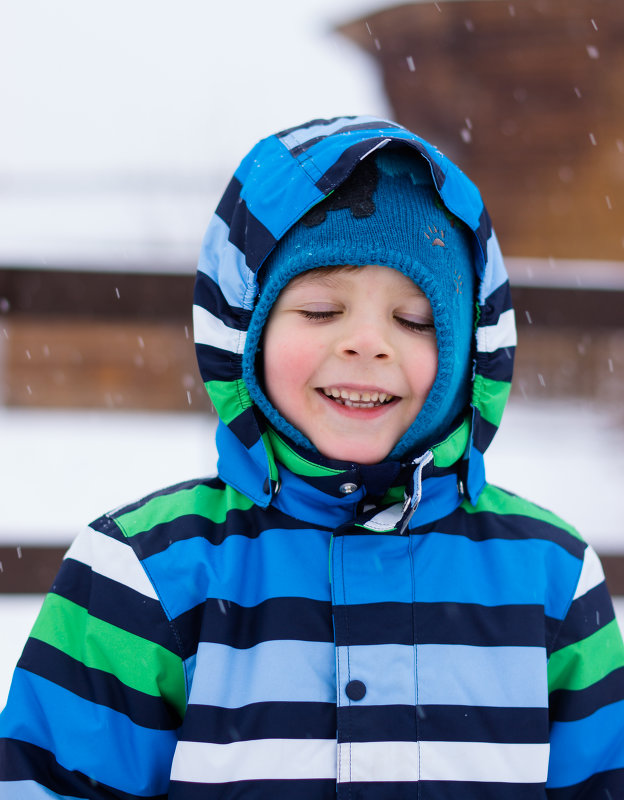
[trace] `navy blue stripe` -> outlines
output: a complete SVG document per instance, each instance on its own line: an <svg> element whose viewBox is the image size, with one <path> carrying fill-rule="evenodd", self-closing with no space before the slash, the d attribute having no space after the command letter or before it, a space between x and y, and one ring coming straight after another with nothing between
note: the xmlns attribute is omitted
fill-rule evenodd
<svg viewBox="0 0 624 800"><path fill-rule="evenodd" d="M419 786L421 800L545 800L543 784L488 783L453 781L422 781ZM367 800L377 800L377 795L375 798L367 796Z"/></svg>
<svg viewBox="0 0 624 800"><path fill-rule="evenodd" d="M203 620L201 640L218 643L241 649L252 647L261 642L279 640L290 640L333 643L334 639L331 607L331 603L304 598L272 598L252 607L244 607L234 603L211 599L206 601L203 612Z"/></svg>
<svg viewBox="0 0 624 800"><path fill-rule="evenodd" d="M20 667L44 678L91 702L108 707L128 716L137 725L158 730L175 730L181 723L179 716L159 698L148 695L127 686L111 674L98 669L87 667L79 661L60 651L44 642L31 638L27 643L19 663Z"/></svg>
<svg viewBox="0 0 624 800"><path fill-rule="evenodd" d="M243 199L239 199L234 208L230 222L229 240L245 255L246 264L252 271L256 271L266 256L276 244L276 240L270 232L248 209L246 203Z"/></svg>
<svg viewBox="0 0 624 800"><path fill-rule="evenodd" d="M557 690L551 693L550 697L551 721L568 722L585 718L608 704L624 700L624 667L615 670L598 682L582 690Z"/></svg>
<svg viewBox="0 0 624 800"><path fill-rule="evenodd" d="M379 130L381 126L380 121L374 123L372 122L361 123L353 125L347 125L339 130L330 134L320 135L313 138L300 145L298 145L290 149L291 155L296 158L303 154L314 145L322 141L329 136L336 136L344 133L368 130ZM384 124L383 128L397 128L398 126L394 125Z"/></svg>
<svg viewBox="0 0 624 800"><path fill-rule="evenodd" d="M473 428L473 444L479 452L484 453L487 449L499 428L483 418L479 410L475 409ZM479 364L479 359L476 363Z"/></svg>
<svg viewBox="0 0 624 800"><path fill-rule="evenodd" d="M492 539L515 540L525 540L536 539L550 541L560 546L569 553L580 560L583 560L586 543L574 536L564 529L539 519L519 514L507 514L485 511L469 513L460 507L451 514L436 523L435 530L438 532L464 536L475 541L484 541Z"/></svg>
<svg viewBox="0 0 624 800"><path fill-rule="evenodd" d="M479 220L479 225L475 233L485 256L487 257L487 243L492 233L492 224L487 209L483 207Z"/></svg>
<svg viewBox="0 0 624 800"><path fill-rule="evenodd" d="M227 187L216 209L216 214L230 227L235 209L239 201L242 184L236 177L233 177Z"/></svg>
<svg viewBox="0 0 624 800"><path fill-rule="evenodd" d="M486 300L485 304L480 307L480 319L479 321L481 325L492 325L497 323L501 314L506 311L510 310L513 306L509 281L505 281L502 285L497 288Z"/></svg>
<svg viewBox="0 0 624 800"><path fill-rule="evenodd" d="M316 183L317 188L326 195L333 190L346 179L360 161L362 157L368 153L378 144L387 140L388 136L378 136L358 142L345 150L334 164L321 176Z"/></svg>
<svg viewBox="0 0 624 800"><path fill-rule="evenodd" d="M573 602L567 615L561 626L555 645L555 650L559 650L595 633L615 618L613 607L606 586L603 582Z"/></svg>
<svg viewBox="0 0 624 800"><path fill-rule="evenodd" d="M331 125L339 119L357 119L357 115L348 115L344 116L338 116L331 118L316 118L306 122L283 130L274 135L279 139L283 138L298 130L304 130L322 125Z"/></svg>
<svg viewBox="0 0 624 800"><path fill-rule="evenodd" d="M476 373L491 380L511 382L513 373L515 353L516 348L512 346L498 349L492 353L476 353Z"/></svg>
<svg viewBox="0 0 624 800"><path fill-rule="evenodd" d="M543 784L482 783L478 782L444 781L420 781L419 783L401 782L386 782L346 783L338 786L337 800L546 800ZM239 795L243 797L247 800L247 795ZM582 800L591 800L588 796Z"/></svg>
<svg viewBox="0 0 624 800"><path fill-rule="evenodd" d="M210 345L195 343L197 357L200 367L200 371L203 382L218 380L230 382L240 379L242 376L242 355L233 353L228 350L224 350Z"/></svg>
<svg viewBox="0 0 624 800"><path fill-rule="evenodd" d="M89 566L67 557L62 564L51 591L86 609L92 617L102 620L146 640L146 630L150 633L150 640L178 655L179 651L169 623L159 602L143 595L124 585L91 570Z"/></svg>
<svg viewBox="0 0 624 800"><path fill-rule="evenodd" d="M310 526L285 514L272 506L264 511L253 507L247 510L229 509L223 522L218 523L197 514L181 515L170 521L156 525L148 530L135 534L132 538L132 545L141 560L165 551L171 544L196 538L205 539L215 545L219 545L230 535L243 536L250 539L255 538L265 530L275 528L298 530L311 527Z"/></svg>
<svg viewBox="0 0 624 800"><path fill-rule="evenodd" d="M240 708L229 709L212 706L189 705L186 714L180 737L185 740L224 744L239 741L263 738L290 739L333 739L336 734L336 707L334 703L307 702L264 702L251 704Z"/></svg>
<svg viewBox="0 0 624 800"><path fill-rule="evenodd" d="M145 800L167 800L167 795L140 796L124 792L94 781L80 772L67 770L60 766L49 751L26 742L10 739L0 739L0 780L15 781L34 781L62 796L80 798L84 797L90 800ZM97 748L97 741L92 745Z"/></svg>
<svg viewBox="0 0 624 800"><path fill-rule="evenodd" d="M194 298L194 303L206 309L230 328L237 330L244 331L248 329L251 316L251 311L230 305L225 298L218 284L206 274L200 272L195 283Z"/></svg>
<svg viewBox="0 0 624 800"><path fill-rule="evenodd" d="M261 432L260 424L255 414L261 412L256 412L255 405L246 409L233 420L229 423L228 427L235 436L247 449L251 449L258 441L261 437Z"/></svg>
<svg viewBox="0 0 624 800"><path fill-rule="evenodd" d="M549 739L548 709L540 709L456 706L359 706L355 703L338 709L338 734L345 733L345 741L363 742L376 741L442 741L514 743L547 743Z"/></svg>
<svg viewBox="0 0 624 800"><path fill-rule="evenodd" d="M279 780L259 780L212 784L191 783L172 781L169 796L170 800L336 800L336 783L334 779ZM360 795L352 795L352 800L357 800ZM394 797L394 795L386 795L385 800L389 797ZM411 800L413 800L413 784Z"/></svg>
<svg viewBox="0 0 624 800"><path fill-rule="evenodd" d="M547 790L547 800L604 800L619 800L624 797L624 769L617 769L599 773L580 783L572 786L560 788L551 788Z"/></svg>
<svg viewBox="0 0 624 800"><path fill-rule="evenodd" d="M543 647L545 643L545 629L543 607L536 605L510 605L489 607L475 604L445 603L420 603L406 604L390 602L347 606L345 612L348 616L348 639L343 643L351 645L376 645L389 644L412 645L415 637L418 644L455 644L481 646L485 645Z"/></svg>

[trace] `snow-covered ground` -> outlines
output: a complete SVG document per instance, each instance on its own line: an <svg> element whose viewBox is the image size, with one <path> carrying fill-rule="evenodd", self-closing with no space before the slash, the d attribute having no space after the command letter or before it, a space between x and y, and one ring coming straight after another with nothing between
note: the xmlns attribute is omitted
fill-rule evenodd
<svg viewBox="0 0 624 800"><path fill-rule="evenodd" d="M168 484L215 471L214 421L201 415L104 412L60 412L1 409L0 414L0 543L4 545L47 544L68 545L81 526L105 511ZM624 428L617 410L574 404L539 403L514 400L506 412L504 423L487 456L489 480L531 498L569 520L602 553L624 552L624 533L621 511L621 488L624 483ZM42 600L41 596L0 595L0 708L4 704L11 673ZM624 597L615 601L620 622L624 628Z"/></svg>

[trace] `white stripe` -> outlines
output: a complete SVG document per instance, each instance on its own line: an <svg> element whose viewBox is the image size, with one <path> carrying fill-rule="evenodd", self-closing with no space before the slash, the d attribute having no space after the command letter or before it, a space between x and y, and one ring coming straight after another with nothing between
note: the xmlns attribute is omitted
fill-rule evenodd
<svg viewBox="0 0 624 800"><path fill-rule="evenodd" d="M203 307L194 304L193 309L193 316L194 338L196 343L208 345L239 354L243 352L246 339L246 332L230 328L220 319L216 317Z"/></svg>
<svg viewBox="0 0 624 800"><path fill-rule="evenodd" d="M600 584L604 579L604 574L602 566L596 553L592 548L588 546L585 551L583 565L575 594L573 600L575 600Z"/></svg>
<svg viewBox="0 0 624 800"><path fill-rule="evenodd" d="M397 781L416 782L419 778L419 761L418 742L408 742L367 742L343 743L339 745L338 783L361 782L380 782Z"/></svg>
<svg viewBox="0 0 624 800"><path fill-rule="evenodd" d="M89 566L92 570L98 574L122 584L152 599L158 599L155 591L140 562L131 547L87 526L74 541L65 556Z"/></svg>
<svg viewBox="0 0 624 800"><path fill-rule="evenodd" d="M338 783L354 782L429 781L460 781L518 783L540 783L546 780L548 768L549 744L503 744L499 743L422 741L418 742L394 742L346 743L339 745L339 764Z"/></svg>
<svg viewBox="0 0 624 800"><path fill-rule="evenodd" d="M496 325L479 327L477 330L477 350L480 352L486 352L490 353L502 348L516 346L517 341L514 312L512 308L511 310L502 312Z"/></svg>
<svg viewBox="0 0 624 800"><path fill-rule="evenodd" d="M420 747L421 780L440 780L515 783L540 783L546 781L548 771L549 751L549 744L517 744L466 742L440 742L422 741Z"/></svg>
<svg viewBox="0 0 624 800"><path fill-rule="evenodd" d="M171 771L172 780L196 783L221 783L250 780L281 780L336 779L336 740L298 739L261 739L222 744L182 741L178 743L174 756Z"/></svg>

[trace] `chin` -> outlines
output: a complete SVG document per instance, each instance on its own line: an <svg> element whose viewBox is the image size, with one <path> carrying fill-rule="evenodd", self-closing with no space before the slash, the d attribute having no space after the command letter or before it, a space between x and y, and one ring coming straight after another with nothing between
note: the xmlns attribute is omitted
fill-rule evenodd
<svg viewBox="0 0 624 800"><path fill-rule="evenodd" d="M376 464L384 460L392 449L385 450L357 447L358 446L347 447L329 447L325 448L315 445L321 454L330 459L359 464L368 465Z"/></svg>

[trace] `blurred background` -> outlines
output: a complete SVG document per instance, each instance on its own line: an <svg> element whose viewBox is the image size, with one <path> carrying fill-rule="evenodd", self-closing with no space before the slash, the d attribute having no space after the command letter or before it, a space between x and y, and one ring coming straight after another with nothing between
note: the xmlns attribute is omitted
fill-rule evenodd
<svg viewBox="0 0 624 800"><path fill-rule="evenodd" d="M511 277L519 331L515 385L503 425L487 456L489 479L550 508L577 526L601 555L622 625L624 621L624 528L621 496L624 474L624 17L619 0L442 0L401 4L379 0L317 0L211 3L200 0L5 0L0 10L0 448L0 631L5 644L0 661L0 708L4 702L12 669L63 553L82 525L105 511L168 484L214 471L214 416L195 366L191 324L192 275L206 224L239 159L261 137L311 118L371 112L397 120L438 145L479 185L494 222Z"/></svg>

